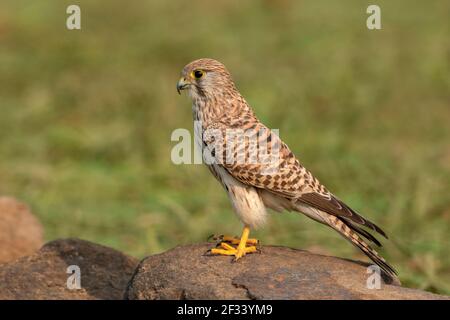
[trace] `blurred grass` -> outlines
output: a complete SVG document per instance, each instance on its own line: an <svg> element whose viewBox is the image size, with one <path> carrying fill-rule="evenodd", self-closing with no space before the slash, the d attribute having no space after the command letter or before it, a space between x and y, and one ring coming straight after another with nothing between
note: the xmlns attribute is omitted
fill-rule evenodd
<svg viewBox="0 0 450 320"><path fill-rule="evenodd" d="M192 128L189 100L176 94L175 85L182 67L198 57L212 57L224 62L233 74L240 90L268 126L279 129L282 137L300 158L333 192L384 228L390 236L382 252L398 269L404 285L450 294L449 224L450 220L450 66L449 20L450 6L449 1L377 1L382 11L382 31L369 31L365 26L367 1L264 1L260 2L206 1L75 1L3 1L0 5L0 194L13 195L28 202L45 226L47 239L75 236L108 245L140 257L159 252L180 244L203 241L212 233L239 233L241 225L232 212L225 194L203 166L176 166L170 162L170 134L176 128ZM363 258L352 246L324 227L295 214L276 214L266 228L255 233L264 243L315 249L330 254L352 258ZM82 31L69 31L65 28L66 6L78 3L82 11Z"/></svg>

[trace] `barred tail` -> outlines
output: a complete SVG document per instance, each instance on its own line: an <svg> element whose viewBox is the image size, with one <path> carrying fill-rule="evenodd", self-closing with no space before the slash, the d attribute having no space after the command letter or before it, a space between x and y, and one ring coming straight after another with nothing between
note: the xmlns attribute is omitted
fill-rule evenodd
<svg viewBox="0 0 450 320"><path fill-rule="evenodd" d="M395 278L397 274L396 270L390 265L386 261L383 257L382 257L361 238L358 234L358 229L355 230L352 226L349 226L345 219L336 217L337 216L328 215L329 226L331 227L341 234L345 238L362 251L366 255L375 263L386 273L391 276ZM368 232L364 231L363 236L367 237Z"/></svg>

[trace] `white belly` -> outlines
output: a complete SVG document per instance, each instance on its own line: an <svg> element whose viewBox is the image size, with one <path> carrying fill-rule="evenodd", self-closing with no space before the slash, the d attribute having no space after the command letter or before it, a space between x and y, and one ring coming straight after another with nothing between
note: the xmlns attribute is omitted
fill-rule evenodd
<svg viewBox="0 0 450 320"><path fill-rule="evenodd" d="M212 165L211 170L222 183L227 191L234 210L242 222L247 225L252 229L255 229L262 226L266 222L267 212L264 204L257 190L253 187L245 185L234 178L223 168L216 165Z"/></svg>

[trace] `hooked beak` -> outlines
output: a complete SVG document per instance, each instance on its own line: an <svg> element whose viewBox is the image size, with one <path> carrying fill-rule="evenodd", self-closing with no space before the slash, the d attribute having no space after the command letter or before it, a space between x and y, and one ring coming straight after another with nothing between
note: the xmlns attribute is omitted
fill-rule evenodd
<svg viewBox="0 0 450 320"><path fill-rule="evenodd" d="M183 76L182 79L181 77L177 83L177 91L180 95L182 90L183 90L190 85L190 82L189 84Z"/></svg>

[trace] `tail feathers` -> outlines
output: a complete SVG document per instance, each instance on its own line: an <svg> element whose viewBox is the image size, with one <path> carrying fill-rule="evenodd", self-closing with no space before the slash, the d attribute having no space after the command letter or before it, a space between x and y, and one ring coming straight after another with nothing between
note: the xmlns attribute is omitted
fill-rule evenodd
<svg viewBox="0 0 450 320"><path fill-rule="evenodd" d="M345 223L348 227L360 235L364 237L368 240L377 245L378 247L382 247L382 245L378 240L377 238L376 238L371 234L367 231L357 226L353 223L343 218L340 220Z"/></svg>
<svg viewBox="0 0 450 320"><path fill-rule="evenodd" d="M362 235L377 244L380 244L375 238L366 231L348 223L349 222L331 215L328 218L330 226L341 234L345 238L362 251L366 255L384 271L384 272L393 277L396 277L397 271L393 267L389 265L383 257L382 257L361 238L358 233Z"/></svg>

